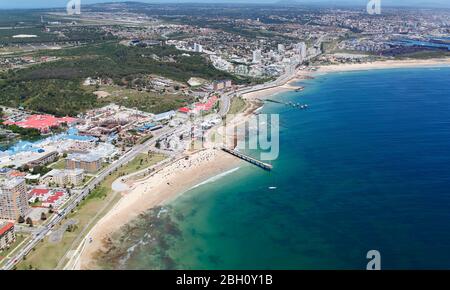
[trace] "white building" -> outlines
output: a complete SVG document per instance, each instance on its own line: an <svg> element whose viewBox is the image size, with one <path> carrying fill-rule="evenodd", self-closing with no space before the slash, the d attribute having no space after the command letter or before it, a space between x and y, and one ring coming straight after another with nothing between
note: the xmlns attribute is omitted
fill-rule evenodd
<svg viewBox="0 0 450 290"><path fill-rule="evenodd" d="M159 122L172 119L176 114L176 111L172 110L167 112L166 112L155 115L154 115L153 119L155 122Z"/></svg>
<svg viewBox="0 0 450 290"><path fill-rule="evenodd" d="M20 216L25 217L29 210L28 202L28 198L26 184L25 179L21 178L11 178L13 179L0 180L0 219L13 220L17 220Z"/></svg>
<svg viewBox="0 0 450 290"><path fill-rule="evenodd" d="M305 60L307 56L307 47L305 43L304 42L300 42L300 43L294 45L294 49L299 56L300 54L301 60L301 61Z"/></svg>
<svg viewBox="0 0 450 290"><path fill-rule="evenodd" d="M72 186L78 186L82 184L84 179L84 169L65 170L61 170L55 169L52 170L42 177L42 183L47 185L54 184L60 187L74 185Z"/></svg>
<svg viewBox="0 0 450 290"><path fill-rule="evenodd" d="M262 54L261 50L256 50L254 51L253 52L253 57L252 62L255 63L261 63L262 59Z"/></svg>
<svg viewBox="0 0 450 290"><path fill-rule="evenodd" d="M202 45L195 43L194 46L194 52L202 53L203 52L203 48Z"/></svg>

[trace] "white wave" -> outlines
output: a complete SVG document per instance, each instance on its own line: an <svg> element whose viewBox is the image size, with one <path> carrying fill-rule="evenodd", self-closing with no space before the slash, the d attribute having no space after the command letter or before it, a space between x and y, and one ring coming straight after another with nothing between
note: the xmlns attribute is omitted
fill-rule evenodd
<svg viewBox="0 0 450 290"><path fill-rule="evenodd" d="M190 188L189 190L191 190L206 184L214 182L236 171L240 169L240 167L237 167L219 174L208 179Z"/></svg>

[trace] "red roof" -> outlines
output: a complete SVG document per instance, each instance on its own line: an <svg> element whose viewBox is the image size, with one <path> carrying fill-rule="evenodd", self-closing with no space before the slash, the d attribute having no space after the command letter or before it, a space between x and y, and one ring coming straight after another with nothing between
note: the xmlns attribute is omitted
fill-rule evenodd
<svg viewBox="0 0 450 290"><path fill-rule="evenodd" d="M189 113L190 111L190 109L186 107L183 107L177 110L180 112L185 113Z"/></svg>
<svg viewBox="0 0 450 290"><path fill-rule="evenodd" d="M33 189L30 193L32 194L30 195L37 196L41 196L45 195L49 193L49 189L40 189L37 188Z"/></svg>
<svg viewBox="0 0 450 290"><path fill-rule="evenodd" d="M26 175L25 173L15 170L12 171L7 174L11 177L22 177Z"/></svg>
<svg viewBox="0 0 450 290"><path fill-rule="evenodd" d="M56 196L60 197L64 195L64 192L60 191L56 192L55 192L54 196Z"/></svg>
<svg viewBox="0 0 450 290"><path fill-rule="evenodd" d="M27 128L32 128L40 130L44 130L49 128L58 126L63 123L71 124L77 121L77 118L67 117L60 118L50 115L30 115L26 120L17 122L13 122L9 121L5 122L5 124L10 125L16 125L20 127Z"/></svg>
<svg viewBox="0 0 450 290"><path fill-rule="evenodd" d="M199 103L195 104L195 106L197 110L210 111L213 107L217 100L218 99L217 96L212 96L212 97L208 99L206 103Z"/></svg>
<svg viewBox="0 0 450 290"><path fill-rule="evenodd" d="M4 227L0 228L0 236L2 235L12 228L15 225L12 223L7 223Z"/></svg>
<svg viewBox="0 0 450 290"><path fill-rule="evenodd" d="M53 203L57 201L63 196L64 196L64 192L60 191L56 192L54 194L47 198L46 203Z"/></svg>

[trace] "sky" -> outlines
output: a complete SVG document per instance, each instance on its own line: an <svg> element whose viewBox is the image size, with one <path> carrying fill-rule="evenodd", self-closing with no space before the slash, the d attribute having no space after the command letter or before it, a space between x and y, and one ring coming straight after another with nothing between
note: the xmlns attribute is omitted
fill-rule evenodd
<svg viewBox="0 0 450 290"><path fill-rule="evenodd" d="M299 3L334 4L340 3L349 4L361 5L365 6L368 0L281 0L283 1L277 0L136 0L134 1L153 3L181 3L185 2L192 3L198 2L205 3L205 2L216 3L267 3L286 2L291 1ZM65 7L69 0L17 0L13 1L9 0L0 0L0 9L23 8L40 8L61 7ZM450 0L381 0L382 5L389 6L410 6L433 7L445 7L450 8ZM125 2L125 0L81 0L81 3L88 4L104 2Z"/></svg>

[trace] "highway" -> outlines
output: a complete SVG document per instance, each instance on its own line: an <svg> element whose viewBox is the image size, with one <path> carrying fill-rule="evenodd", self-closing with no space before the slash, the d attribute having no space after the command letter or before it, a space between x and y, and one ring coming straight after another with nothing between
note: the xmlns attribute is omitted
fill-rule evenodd
<svg viewBox="0 0 450 290"><path fill-rule="evenodd" d="M174 133L175 129L162 129L159 133L143 144L138 145L127 152L119 159L114 162L94 179L81 191L72 197L71 200L65 208L60 211L55 213L49 220L45 226L43 226L41 230L34 234L32 239L9 260L2 268L2 270L8 270L12 269L42 241L52 230L54 226L58 225L69 214L75 209L82 200L88 196L90 192L108 176L115 171L132 160L141 153L147 150L160 138L164 138Z"/></svg>

